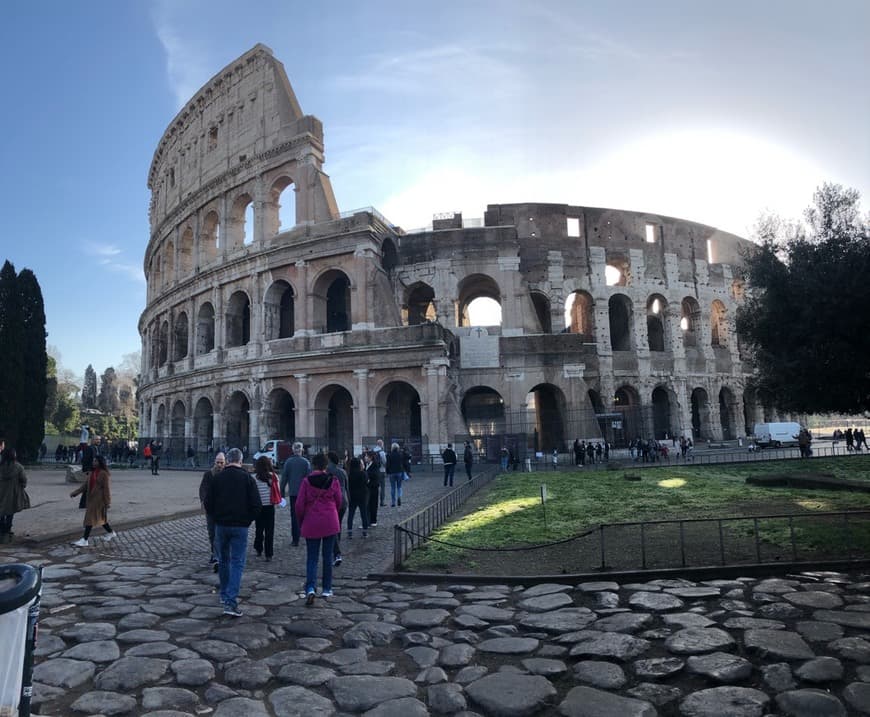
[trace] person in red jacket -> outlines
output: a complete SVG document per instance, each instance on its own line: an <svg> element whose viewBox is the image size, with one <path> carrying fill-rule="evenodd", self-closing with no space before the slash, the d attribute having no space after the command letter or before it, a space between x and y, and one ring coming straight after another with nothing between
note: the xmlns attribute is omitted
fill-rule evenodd
<svg viewBox="0 0 870 717"><path fill-rule="evenodd" d="M318 564L321 553L323 558L322 591L323 597L332 597L333 552L335 536L340 530L339 511L342 501L341 489L338 481L326 471L327 465L326 455L318 454L311 459L313 470L303 479L296 502L296 509L302 535L306 540L307 555L306 564L306 605L314 605Z"/></svg>

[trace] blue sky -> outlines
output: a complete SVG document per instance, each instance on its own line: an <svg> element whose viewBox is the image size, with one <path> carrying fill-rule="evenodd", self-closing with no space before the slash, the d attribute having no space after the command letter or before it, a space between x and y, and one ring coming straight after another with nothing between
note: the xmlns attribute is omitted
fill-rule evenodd
<svg viewBox="0 0 870 717"><path fill-rule="evenodd" d="M341 211L371 205L405 228L424 227L437 212L461 210L466 217L481 217L487 203L539 201L613 207L675 215L746 235L763 209L797 217L820 182L833 181L857 188L870 205L870 3L865 0L735 0L583 1L441 0L437 3L342 0L322 4L289 0L64 0L6 0L0 7L0 56L6 69L5 100L0 117L2 223L0 257L36 271L45 297L50 345L58 347L64 366L81 375L89 362L100 373L140 347L136 325L146 297L141 261L148 238L146 175L158 140L178 109L213 74L260 41L283 62L303 109L325 123L326 163Z"/></svg>

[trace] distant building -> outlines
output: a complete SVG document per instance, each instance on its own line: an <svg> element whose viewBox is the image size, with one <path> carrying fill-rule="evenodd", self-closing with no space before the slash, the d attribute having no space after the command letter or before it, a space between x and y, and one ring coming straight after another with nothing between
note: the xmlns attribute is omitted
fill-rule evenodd
<svg viewBox="0 0 870 717"><path fill-rule="evenodd" d="M324 165L323 129L319 119L303 114L281 63L259 44L215 75L173 119L160 141L149 172L151 236L144 256L148 303L138 323L143 345L139 435L159 439L181 456L188 444L201 451L236 444L253 451L268 438L298 438L317 447L358 450L378 437L401 440L417 452L433 452L470 436L494 458L504 443L520 451L564 449L576 438L607 438L619 446L635 436L694 435L696 439L737 437L764 414L747 383L750 371L742 358L733 320L744 290L736 268L748 241L698 223L646 213L556 204L489 204L482 221L469 221L457 214L436 217L431 229L407 233L370 208L340 214ZM491 326L472 327L468 312L482 299L492 300Z"/></svg>

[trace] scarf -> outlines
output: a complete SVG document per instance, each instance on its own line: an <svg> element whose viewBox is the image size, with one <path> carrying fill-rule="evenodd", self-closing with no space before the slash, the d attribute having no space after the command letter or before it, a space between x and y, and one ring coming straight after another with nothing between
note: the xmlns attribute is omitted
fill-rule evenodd
<svg viewBox="0 0 870 717"><path fill-rule="evenodd" d="M88 487L88 493L92 492L95 488L98 473L98 469L94 469L90 474L89 478Z"/></svg>

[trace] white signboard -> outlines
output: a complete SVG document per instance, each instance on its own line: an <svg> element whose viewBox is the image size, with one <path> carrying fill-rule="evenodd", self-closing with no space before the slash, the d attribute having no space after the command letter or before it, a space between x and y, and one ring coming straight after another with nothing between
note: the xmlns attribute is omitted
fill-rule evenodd
<svg viewBox="0 0 870 717"><path fill-rule="evenodd" d="M486 329L481 327L475 327L470 330L470 335L460 338L460 360L462 368L499 368L499 337L489 335Z"/></svg>

